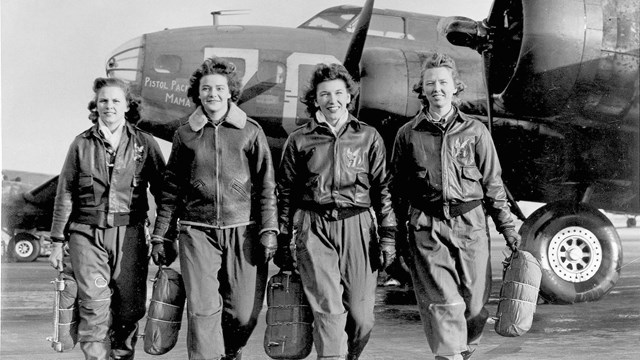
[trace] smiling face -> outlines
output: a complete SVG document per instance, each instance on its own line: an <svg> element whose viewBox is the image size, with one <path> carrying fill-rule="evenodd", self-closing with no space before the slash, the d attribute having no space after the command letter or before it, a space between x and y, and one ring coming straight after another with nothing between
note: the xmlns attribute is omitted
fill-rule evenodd
<svg viewBox="0 0 640 360"><path fill-rule="evenodd" d="M352 97L347 89L345 82L341 79L336 79L319 83L316 90L316 97L315 104L321 111L327 120L334 123L342 117L347 110Z"/></svg>
<svg viewBox="0 0 640 360"><path fill-rule="evenodd" d="M203 109L207 112L212 119L217 120L223 117L227 112L229 105L229 99L232 97L229 89L227 77L219 74L212 74L210 75L206 75L201 78L199 84L199 98L202 104Z"/></svg>
<svg viewBox="0 0 640 360"><path fill-rule="evenodd" d="M100 119L112 130L116 128L119 124L125 120L125 115L129 108L124 91L120 87L114 86L105 86L99 90L96 98L97 110Z"/></svg>
<svg viewBox="0 0 640 360"><path fill-rule="evenodd" d="M434 68L426 69L423 75L423 94L428 101L430 110L437 112L443 111L446 112L450 109L456 91L456 86L450 69L443 67L436 67Z"/></svg>

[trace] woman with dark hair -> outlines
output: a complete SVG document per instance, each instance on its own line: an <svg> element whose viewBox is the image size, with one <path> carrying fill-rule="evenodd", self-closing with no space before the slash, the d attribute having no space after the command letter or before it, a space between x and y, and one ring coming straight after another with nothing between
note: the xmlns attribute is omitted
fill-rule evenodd
<svg viewBox="0 0 640 360"><path fill-rule="evenodd" d="M270 151L262 128L234 104L240 93L240 85L234 65L220 58L209 58L192 75L188 94L197 108L174 134L173 145L165 174L165 185L160 202L152 239L153 244L152 257L157 264L170 264L174 259L166 259L166 250L173 242L165 237L172 220L179 219L180 266L187 294L188 322L187 348L190 359L240 359L242 350L256 325L259 313L262 308L267 276L267 263L276 251L278 230L274 173Z"/></svg>
<svg viewBox="0 0 640 360"><path fill-rule="evenodd" d="M293 257L297 257L297 268L300 273L304 289L314 314L314 340L319 359L358 359L369 339L374 323L374 304L378 270L386 268L395 258L395 232L396 222L388 189L388 177L384 143L379 133L372 127L352 116L348 111L359 89L345 68L338 64L319 64L312 75L309 88L302 100L313 120L291 133L284 147L278 182L281 233L277 255L274 261L282 268L292 268ZM296 248L293 255L290 248Z"/></svg>
<svg viewBox="0 0 640 360"><path fill-rule="evenodd" d="M160 195L161 179L165 164L157 142L152 136L141 131L133 125L140 117L140 101L133 97L124 81L112 78L96 78L93 88L95 96L88 106L93 126L75 138L70 147L58 181L51 233L53 248L49 259L52 266L63 271L63 244L68 241L71 264L78 287L79 313L78 340L86 359L133 359L137 337L137 322L145 315L148 262L148 248L144 228L148 210L147 189L151 184L151 191L156 198Z"/></svg>

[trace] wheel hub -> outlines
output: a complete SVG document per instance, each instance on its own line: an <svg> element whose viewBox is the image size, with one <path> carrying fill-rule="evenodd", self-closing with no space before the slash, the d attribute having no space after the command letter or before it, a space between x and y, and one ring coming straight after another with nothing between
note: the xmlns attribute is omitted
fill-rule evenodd
<svg viewBox="0 0 640 360"><path fill-rule="evenodd" d="M574 283L586 281L595 275L601 265L603 256L599 240L591 231L585 228L577 226L571 226L563 229L556 234L549 243L548 256L552 270L562 279Z"/></svg>
<svg viewBox="0 0 640 360"><path fill-rule="evenodd" d="M30 242L26 241L19 241L16 245L16 253L20 254L22 256L28 256L32 253L33 249L33 247Z"/></svg>

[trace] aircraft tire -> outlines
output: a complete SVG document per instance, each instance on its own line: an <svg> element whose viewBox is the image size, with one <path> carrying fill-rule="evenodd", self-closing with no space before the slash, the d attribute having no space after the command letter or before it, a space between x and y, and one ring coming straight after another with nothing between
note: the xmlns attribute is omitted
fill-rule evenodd
<svg viewBox="0 0 640 360"><path fill-rule="evenodd" d="M9 247L9 252L14 259L18 262L31 262L36 260L40 253L41 249L40 240L31 235L23 233L18 233L10 240Z"/></svg>
<svg viewBox="0 0 640 360"><path fill-rule="evenodd" d="M550 303L561 304L596 301L608 293L619 279L622 262L622 247L617 231L609 219L597 209L583 204L567 201L558 201L544 206L529 216L520 228L522 239L522 249L531 252L540 262L542 273L540 295Z"/></svg>

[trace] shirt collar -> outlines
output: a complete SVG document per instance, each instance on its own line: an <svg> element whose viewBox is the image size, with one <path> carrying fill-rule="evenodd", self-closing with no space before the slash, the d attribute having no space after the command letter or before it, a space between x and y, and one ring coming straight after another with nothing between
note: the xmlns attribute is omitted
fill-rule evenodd
<svg viewBox="0 0 640 360"><path fill-rule="evenodd" d="M303 132L306 134L313 132L319 127L331 130L328 124L324 124L319 121L315 115L310 122L305 126ZM347 118L345 126L352 126L355 130L359 130L361 125L359 120L352 115L347 111Z"/></svg>
<svg viewBox="0 0 640 360"><path fill-rule="evenodd" d="M110 143L112 148L117 149L119 146L123 133L125 126L126 120L123 120L112 132L108 127L101 119L98 119L98 130L103 139Z"/></svg>
<svg viewBox="0 0 640 360"><path fill-rule="evenodd" d="M437 125L442 127L446 127L449 122L457 120L463 121L462 117L459 117L460 113L454 104L451 109L448 113L443 116L444 120L443 122L438 121L434 121L433 118L426 107L423 108L416 117L416 120L412 128L415 129L419 128L428 124L431 125Z"/></svg>
<svg viewBox="0 0 640 360"><path fill-rule="evenodd" d="M105 137L110 137L119 135L122 133L126 120L122 120L120 124L116 127L114 131L111 131L107 125L99 118L98 121L98 127L99 131L103 133Z"/></svg>
<svg viewBox="0 0 640 360"><path fill-rule="evenodd" d="M343 115L337 121L335 126L330 124L329 122L322 111L318 110L315 115L316 115L316 120L320 123L326 123L328 126L332 131L337 136L339 132L349 119L349 112L345 111Z"/></svg>

